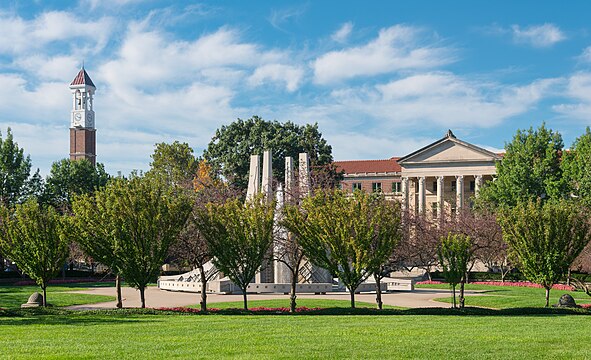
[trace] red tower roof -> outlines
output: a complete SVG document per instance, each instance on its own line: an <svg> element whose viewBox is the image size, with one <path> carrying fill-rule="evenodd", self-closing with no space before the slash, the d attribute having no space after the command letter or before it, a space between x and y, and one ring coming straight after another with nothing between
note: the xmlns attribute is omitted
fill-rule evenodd
<svg viewBox="0 0 591 360"><path fill-rule="evenodd" d="M96 87L87 73L83 67L71 83L70 85L86 85L91 86L96 88Z"/></svg>

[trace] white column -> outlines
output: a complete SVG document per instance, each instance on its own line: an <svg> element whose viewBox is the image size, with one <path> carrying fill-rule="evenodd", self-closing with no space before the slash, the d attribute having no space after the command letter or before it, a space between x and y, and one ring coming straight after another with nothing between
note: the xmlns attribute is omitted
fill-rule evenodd
<svg viewBox="0 0 591 360"><path fill-rule="evenodd" d="M263 154L263 159L262 182L262 191L267 201L270 202L273 200L272 183L272 166L271 153L269 150L265 150Z"/></svg>
<svg viewBox="0 0 591 360"><path fill-rule="evenodd" d="M299 187L300 197L302 198L310 194L310 187L309 164L309 158L307 153L299 153Z"/></svg>
<svg viewBox="0 0 591 360"><path fill-rule="evenodd" d="M437 176L437 215L438 219L441 219L442 217L444 206L444 178L443 176L439 176L438 178Z"/></svg>
<svg viewBox="0 0 591 360"><path fill-rule="evenodd" d="M419 197L418 201L419 201L418 205L418 209L419 213L423 214L425 211L426 196L425 187L425 177L420 177L418 178L419 184Z"/></svg>
<svg viewBox="0 0 591 360"><path fill-rule="evenodd" d="M250 160L250 165L248 185L246 198L247 200L251 199L259 193L260 187L260 155L251 155Z"/></svg>
<svg viewBox="0 0 591 360"><path fill-rule="evenodd" d="M408 177L402 177L401 180L402 201L402 209L404 210L408 210L409 206L409 181Z"/></svg>
<svg viewBox="0 0 591 360"><path fill-rule="evenodd" d="M285 160L285 195L284 199L286 203L290 203L293 196L294 188L294 172L293 161L292 157L286 157Z"/></svg>
<svg viewBox="0 0 591 360"><path fill-rule="evenodd" d="M483 176L481 175L476 175L475 178L475 196L478 196L478 194L483 184Z"/></svg>
<svg viewBox="0 0 591 360"><path fill-rule="evenodd" d="M464 200L464 180L463 175L460 175L456 176L456 196L457 194L456 213L458 213L463 208Z"/></svg>

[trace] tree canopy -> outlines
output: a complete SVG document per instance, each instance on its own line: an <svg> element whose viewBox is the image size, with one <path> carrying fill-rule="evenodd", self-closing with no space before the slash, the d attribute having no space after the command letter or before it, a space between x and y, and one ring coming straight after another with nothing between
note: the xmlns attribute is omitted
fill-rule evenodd
<svg viewBox="0 0 591 360"><path fill-rule="evenodd" d="M297 167L298 153L307 152L310 157L311 164L319 166L331 164L333 160L332 155L332 148L321 135L317 124L298 125L291 122L281 123L277 121L266 121L256 115L246 120L240 119L217 130L203 155L215 172L221 174L239 189L246 190L248 183L248 178L250 155L255 154L262 155L264 150L271 150L273 162L273 176L280 181L284 181L284 157L289 156L293 157ZM336 172L332 176L337 176Z"/></svg>
<svg viewBox="0 0 591 360"><path fill-rule="evenodd" d="M103 164L97 162L96 167L89 161L84 159L74 161L67 159L63 159L53 163L49 175L46 180L46 184L44 200L54 206L61 207L70 205L74 196L87 193L92 193L99 188L105 186L110 177L106 172Z"/></svg>
<svg viewBox="0 0 591 360"><path fill-rule="evenodd" d="M515 206L516 202L540 198L545 200L563 197L565 190L560 163L563 149L563 141L560 134L549 129L543 125L535 130L531 128L525 131L518 130L512 141L505 146L506 151L502 160L496 164L497 174L497 179L486 186L481 190L478 201L499 206Z"/></svg>
<svg viewBox="0 0 591 360"><path fill-rule="evenodd" d="M151 156L152 160L150 164L150 169L147 174L149 176L159 176L169 183L184 186L190 186L192 181L196 174L199 164L193 153L193 149L186 143L182 143L176 141L171 144L164 143L156 143L154 152Z"/></svg>
<svg viewBox="0 0 591 360"><path fill-rule="evenodd" d="M0 207L0 247L10 260L14 261L20 269L38 284L43 291L43 305L46 306L46 290L49 280L55 276L63 266L68 255L69 234L65 217L61 215L52 207L39 205L36 201L32 200L16 205L14 211L6 206Z"/></svg>
<svg viewBox="0 0 591 360"><path fill-rule="evenodd" d="M217 269L229 277L232 282L242 290L245 310L248 310L246 290L267 256L273 241L274 204L264 200L262 196L257 196L245 205L238 199L229 200L222 204L209 203L206 208L198 209L194 220L197 227L206 240L210 252L213 257L213 263Z"/></svg>
<svg viewBox="0 0 591 360"><path fill-rule="evenodd" d="M5 140L0 136L0 203L6 206L14 205L24 194L31 168L31 163L30 156L25 156L23 148L19 148L18 144L14 141L12 131L8 127Z"/></svg>
<svg viewBox="0 0 591 360"><path fill-rule="evenodd" d="M116 272L122 275L129 284L140 291L142 307L145 307L144 289L158 275L168 253L170 247L183 227L191 210L190 200L184 192L180 192L165 184L162 180L132 175L131 179L116 178L109 182L106 187L96 192L94 197L83 196L76 199L73 207L83 234L81 241L83 247L95 249L109 264L117 268ZM112 249L113 259L106 255Z"/></svg>
<svg viewBox="0 0 591 360"><path fill-rule="evenodd" d="M333 276L337 276L348 287L351 297L351 307L355 307L355 291L359 285L376 271L391 257L395 247L402 236L401 223L401 212L399 203L385 200L383 195L358 191L350 198L340 190L333 191L319 191L313 196L304 199L299 210L296 206L287 206L283 223L287 229L298 236L299 243L308 259L319 266L330 271Z"/></svg>
<svg viewBox="0 0 591 360"><path fill-rule="evenodd" d="M508 243L510 252L518 261L520 270L528 280L541 285L546 289L546 306L548 306L550 289L563 277L569 267L591 239L591 224L584 209L574 202L567 200L560 200L545 202L530 200L525 203L519 203L515 208L506 208L500 213L499 220L503 231L504 239Z"/></svg>
<svg viewBox="0 0 591 360"><path fill-rule="evenodd" d="M570 150L564 153L562 164L563 173L570 195L580 200L587 206L591 208L591 131L588 126L585 133L575 140Z"/></svg>

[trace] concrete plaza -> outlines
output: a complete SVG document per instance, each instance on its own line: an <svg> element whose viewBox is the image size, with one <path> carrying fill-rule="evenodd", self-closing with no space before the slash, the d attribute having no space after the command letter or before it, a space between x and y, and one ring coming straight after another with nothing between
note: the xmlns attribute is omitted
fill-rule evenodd
<svg viewBox="0 0 591 360"><path fill-rule="evenodd" d="M449 291L430 289L416 289L411 292L401 292L383 293L383 304L394 306L409 308L440 307L449 307L448 304L434 301L433 299L451 296ZM200 293L176 292L161 290L156 287L148 287L145 292L146 306L151 308L168 307L178 307L198 304L200 299ZM138 290L128 287L122 287L123 307L140 307L140 298ZM349 292L335 292L323 295L305 294L298 294L299 299L313 298L317 299L350 300ZM214 307L214 303L242 301L242 295L238 294L232 295L208 294L207 300L209 306ZM284 299L287 307L289 303L289 295L277 294L248 294L248 301L276 299ZM70 309L107 309L116 307L116 301L101 303L71 306ZM116 296L115 287L105 287L78 291L79 293L101 295ZM356 301L360 302L375 303L375 293L356 294ZM477 291L466 291L466 295L473 295L481 293Z"/></svg>

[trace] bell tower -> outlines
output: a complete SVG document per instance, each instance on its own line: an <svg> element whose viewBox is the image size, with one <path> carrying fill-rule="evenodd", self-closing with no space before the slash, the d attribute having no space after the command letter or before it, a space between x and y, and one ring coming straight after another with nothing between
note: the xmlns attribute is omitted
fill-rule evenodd
<svg viewBox="0 0 591 360"><path fill-rule="evenodd" d="M96 88L83 66L69 86L73 98L71 115L70 136L70 160L87 159L94 165L96 164L96 140L95 117L93 106L93 99Z"/></svg>

